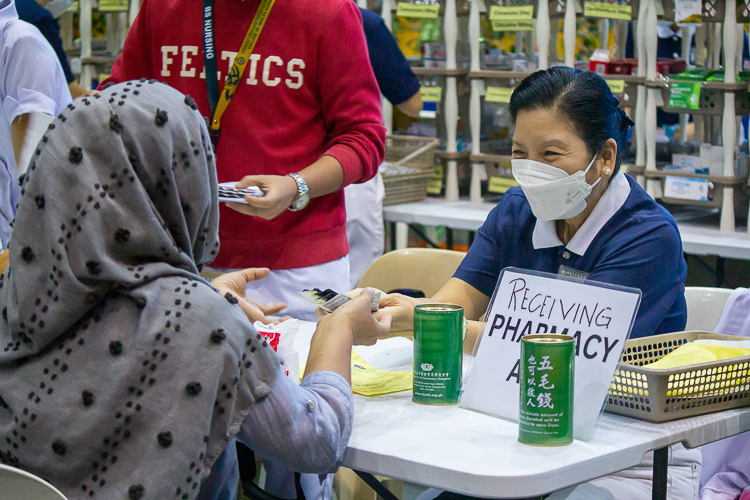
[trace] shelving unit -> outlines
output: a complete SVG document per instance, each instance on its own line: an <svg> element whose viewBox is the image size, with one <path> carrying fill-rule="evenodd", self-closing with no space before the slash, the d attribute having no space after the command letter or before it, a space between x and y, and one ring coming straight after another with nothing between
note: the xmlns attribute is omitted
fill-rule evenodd
<svg viewBox="0 0 750 500"><path fill-rule="evenodd" d="M645 86L648 94L645 113L646 189L653 198L676 203L685 203L685 201L664 197L664 183L667 175L709 181L711 199L705 202L688 202L692 205L721 207L720 231L724 233L735 232L735 209L746 204L746 178L735 174L736 156L739 143L739 119L750 112L747 83L736 83L742 64L743 29L741 23L747 22L750 11L750 0L703 0L703 25L696 30L696 44L699 49L697 65L719 69L719 53L724 53L724 82L705 82L701 84L701 97L698 109L668 108L668 101L671 82L667 79L656 79L656 37L657 5L656 0L642 0L643 20L646 32L654 35L646 37L647 79ZM661 171L656 169L656 107L661 107L667 111L693 115L696 123L696 141L717 142L719 128L724 151L723 176L715 176ZM674 20L674 0L664 0L663 19ZM703 56L701 48L708 41L708 57ZM638 143L636 152L641 153L642 149Z"/></svg>
<svg viewBox="0 0 750 500"><path fill-rule="evenodd" d="M446 200L457 200L459 196L457 162L468 155L457 151L458 92L457 87L457 79L465 77L469 71L457 68L456 49L458 38L458 16L467 14L469 10L469 0L429 0L420 4L440 5L439 16L443 18L443 33L446 52L446 68L414 68L416 76L439 76L445 80L444 90L441 102L446 134L446 151L437 151L435 156L445 160L447 164L446 185ZM392 30L393 17L397 11L398 2L391 0L383 0L381 14L387 27ZM392 133L392 105L383 99L383 113L384 123L388 132ZM365 7L368 0L359 0L359 5ZM405 3L417 3L412 0Z"/></svg>
<svg viewBox="0 0 750 500"><path fill-rule="evenodd" d="M64 48L69 57L79 58L81 67L79 82L84 88L90 88L93 81L98 79L99 70L112 65L121 51L123 43L129 28L136 16L140 7L141 0L129 0L127 5L119 6L99 4L97 0L78 0L78 7L80 39L80 49L76 49L73 42L73 11L68 11L60 17L61 35ZM96 10L104 13L107 27L106 46L105 50L94 51L92 45L93 40L92 31L92 14Z"/></svg>
<svg viewBox="0 0 750 500"><path fill-rule="evenodd" d="M552 59L557 60L557 44L556 35L557 19L563 18L563 35L565 51L565 64L573 68L575 60L576 26L576 17L582 15L584 10L581 2L577 0L473 0L471 6L469 27L471 48L471 97L472 175L470 198L473 203L482 203L481 181L488 178L487 169L507 169L510 159L508 155L486 154L482 151L481 132L482 99L486 94L486 83L498 81L505 87L511 88L529 74L525 72L487 70L482 68L479 43L481 22L481 16L487 14L492 6L505 7L534 6L533 14L536 24L534 33L537 37L527 42L532 45L525 48L533 52L534 42L538 48L538 69L547 69ZM636 88L645 82L645 75L638 76L624 75L606 75L606 79L624 81L624 92L620 94L622 107L633 107L637 101L639 92ZM610 23L610 19L600 19L600 47L606 47ZM627 30L626 22L615 23L615 34L621 45L620 50L624 53L624 40ZM632 8L631 18L636 19L640 10L638 0L633 0L625 3ZM623 5L621 0L600 0L600 3Z"/></svg>
<svg viewBox="0 0 750 500"><path fill-rule="evenodd" d="M470 161L471 169L470 200L475 203L482 203L481 181L488 178L487 169L507 169L511 158L507 155L482 153L481 140L482 97L486 96L486 83L498 81L510 86L511 82L519 81L527 76L529 72L487 70L482 68L479 40L481 36L481 15L488 15L491 6L509 7L533 6L532 17L536 18L536 37L539 47L539 69L546 69L549 63L550 37L549 0L526 1L522 0L495 0L489 3L484 0L472 0L469 18L469 31L471 54L471 61L469 77L471 86L470 109L470 123L472 142ZM534 41L533 35L530 41L532 54ZM517 43L522 41L522 37L517 35Z"/></svg>

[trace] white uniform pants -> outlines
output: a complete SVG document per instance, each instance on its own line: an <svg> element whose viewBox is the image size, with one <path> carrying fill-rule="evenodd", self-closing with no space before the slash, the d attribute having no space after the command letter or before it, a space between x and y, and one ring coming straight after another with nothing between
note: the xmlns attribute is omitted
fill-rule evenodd
<svg viewBox="0 0 750 500"><path fill-rule="evenodd" d="M628 469L584 483L553 492L546 500L651 500L652 493L653 451L644 455L644 459L638 466ZM700 449L687 450L681 444L670 446L669 456L667 500L698 500L701 470L701 456ZM418 500L434 500L442 491L435 488L431 488L418 497Z"/></svg>
<svg viewBox="0 0 750 500"><path fill-rule="evenodd" d="M383 254L385 235L383 217L383 201L385 196L384 183L379 173L373 179L361 184L351 184L344 189L347 219L347 233L350 250L349 256L350 268L350 289L357 288L358 284L368 267L379 257Z"/></svg>
<svg viewBox="0 0 750 500"><path fill-rule="evenodd" d="M297 292L304 289L319 288L323 290L328 288L341 293L349 290L349 256L340 259L319 265L288 270L272 270L267 278L249 283L246 288L246 295L261 303L285 302L288 308L278 313L282 315L288 315L301 320L316 321L315 310L315 305Z"/></svg>
<svg viewBox="0 0 750 500"><path fill-rule="evenodd" d="M547 500L650 500L652 496L653 452L649 452L644 458L640 465L579 485L560 490L550 495ZM697 500L700 486L701 466L701 456L700 449L687 450L681 444L670 446L667 489L667 500Z"/></svg>

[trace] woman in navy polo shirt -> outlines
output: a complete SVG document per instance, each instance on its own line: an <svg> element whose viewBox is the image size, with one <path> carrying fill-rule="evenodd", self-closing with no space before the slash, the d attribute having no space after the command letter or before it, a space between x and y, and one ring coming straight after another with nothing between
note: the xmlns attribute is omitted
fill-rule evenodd
<svg viewBox="0 0 750 500"><path fill-rule="evenodd" d="M490 214L454 277L431 299L414 299L398 295L383 296L380 308L393 314L392 335L411 335L413 320L413 304L424 301L461 304L468 319L479 320L486 310L502 268L510 267L580 276L587 279L641 289L642 298L630 338L684 330L687 314L684 293L686 269L679 232L674 219L620 168L620 156L626 145L628 129L633 123L621 109L604 80L596 74L561 66L530 74L513 92L509 106L514 123L512 173L521 186L509 189ZM646 499L651 497L651 467L648 456L640 466L553 494L550 499ZM670 464L671 498L696 499L700 475L700 452L673 445ZM470 321L464 347L470 353L485 324Z"/></svg>
<svg viewBox="0 0 750 500"><path fill-rule="evenodd" d="M643 293L631 338L684 330L687 314L684 293L686 266L677 225L671 215L651 198L620 166L621 155L626 146L628 129L633 123L618 106L618 101L602 78L595 74L564 67L555 67L531 74L511 94L510 111L515 124L513 139L513 173L520 186L509 189L485 221L467 255L451 280L430 301L461 304L468 319L478 320L486 310L502 269L511 266L530 270L577 275L591 280L637 288ZM411 332L413 305L418 300L390 294L381 301L381 306L393 306L394 334ZM484 324L471 320L465 344L470 352Z"/></svg>

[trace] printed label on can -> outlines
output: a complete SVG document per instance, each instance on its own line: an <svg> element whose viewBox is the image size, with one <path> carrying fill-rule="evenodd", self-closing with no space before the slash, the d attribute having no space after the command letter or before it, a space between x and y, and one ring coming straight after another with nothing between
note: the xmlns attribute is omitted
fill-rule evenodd
<svg viewBox="0 0 750 500"><path fill-rule="evenodd" d="M413 402L425 404L454 404L458 402L461 389L462 367L463 309L459 306L439 304L425 304L414 307L414 357L413 380Z"/></svg>
<svg viewBox="0 0 750 500"><path fill-rule="evenodd" d="M571 443L573 439L573 408L574 338L563 335L531 335L522 339L521 353L519 439L523 443L544 446L557 446Z"/></svg>

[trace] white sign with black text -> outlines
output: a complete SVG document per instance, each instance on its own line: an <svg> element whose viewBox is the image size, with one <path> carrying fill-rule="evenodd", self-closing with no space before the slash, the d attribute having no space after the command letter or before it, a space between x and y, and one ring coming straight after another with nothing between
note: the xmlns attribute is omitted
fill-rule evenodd
<svg viewBox="0 0 750 500"><path fill-rule="evenodd" d="M588 440L593 437L596 421L603 407L609 385L635 318L641 296L640 290L595 282L562 278L553 274L506 268L501 274L491 303L486 325L481 342L475 350L475 360L464 386L464 390L459 406L517 422L519 417L519 365L521 338L527 334L544 333L566 334L575 338L574 438Z"/></svg>

